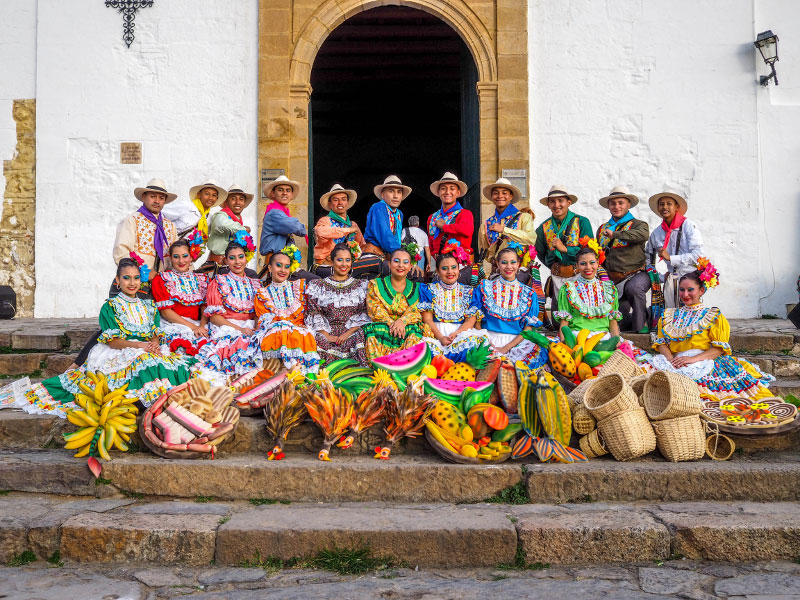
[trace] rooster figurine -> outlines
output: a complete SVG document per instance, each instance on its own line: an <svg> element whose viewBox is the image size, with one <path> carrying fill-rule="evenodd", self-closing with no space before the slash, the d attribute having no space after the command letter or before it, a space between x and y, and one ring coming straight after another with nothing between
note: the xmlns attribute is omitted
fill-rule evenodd
<svg viewBox="0 0 800 600"><path fill-rule="evenodd" d="M266 428L275 441L275 447L267 454L268 460L280 460L284 458L283 446L291 430L298 425L306 414L306 409L303 399L298 392L294 384L290 381L285 381L279 392L275 394L268 400L263 409L266 422Z"/></svg>
<svg viewBox="0 0 800 600"><path fill-rule="evenodd" d="M330 461L329 454L331 446L347 431L354 421L355 411L351 398L339 390L334 389L329 383L323 383L320 387L310 386L304 390L302 394L308 414L321 430L324 436L323 445L318 454L319 460Z"/></svg>
<svg viewBox="0 0 800 600"><path fill-rule="evenodd" d="M379 370L373 378L374 387L361 393L354 402L355 418L348 434L341 439L337 446L342 449L349 449L353 444L356 438L367 429L379 422L385 414L387 399L392 390L396 390L397 386L386 371Z"/></svg>
<svg viewBox="0 0 800 600"><path fill-rule="evenodd" d="M390 456L392 445L404 437L417 437L424 426L424 420L429 416L437 402L437 398L422 393L423 385L426 378L423 376L409 384L401 394L388 388L387 392L386 415L385 429L386 440L382 447L377 447L374 458L388 460Z"/></svg>

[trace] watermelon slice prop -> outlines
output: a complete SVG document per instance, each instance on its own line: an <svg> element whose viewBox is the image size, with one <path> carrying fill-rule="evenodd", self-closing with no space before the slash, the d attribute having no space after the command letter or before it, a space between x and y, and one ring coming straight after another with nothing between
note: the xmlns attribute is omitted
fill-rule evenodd
<svg viewBox="0 0 800 600"><path fill-rule="evenodd" d="M461 381L436 379L426 379L424 382L424 389L426 393L433 395L442 400L460 408L462 395L465 389L470 388L474 390L470 396L470 400L474 400L488 403L494 386L494 384L487 382Z"/></svg>
<svg viewBox="0 0 800 600"><path fill-rule="evenodd" d="M371 361L375 369L382 369L388 372L392 376L405 382L410 375L419 375L422 369L431 362L431 352L426 342L420 342L409 348L392 353L388 355L376 358Z"/></svg>

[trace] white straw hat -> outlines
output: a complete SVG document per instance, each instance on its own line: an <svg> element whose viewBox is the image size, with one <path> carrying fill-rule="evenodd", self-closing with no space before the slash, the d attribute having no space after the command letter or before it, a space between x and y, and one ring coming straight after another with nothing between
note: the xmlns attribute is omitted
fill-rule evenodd
<svg viewBox="0 0 800 600"><path fill-rule="evenodd" d="M138 187L134 189L134 196L140 201L142 201L142 196L144 193L149 191L162 193L166 194L166 203L170 203L177 198L177 194L171 193L167 191L165 183L160 179L151 179L145 187Z"/></svg>

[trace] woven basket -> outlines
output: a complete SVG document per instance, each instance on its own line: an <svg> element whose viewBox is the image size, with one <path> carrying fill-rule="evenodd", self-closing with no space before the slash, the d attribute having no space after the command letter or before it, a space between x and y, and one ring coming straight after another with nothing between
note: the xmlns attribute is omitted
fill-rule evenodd
<svg viewBox="0 0 800 600"><path fill-rule="evenodd" d="M622 412L638 408L638 399L620 374L610 374L605 376L597 378L584 396L584 404L587 409L598 422Z"/></svg>
<svg viewBox="0 0 800 600"><path fill-rule="evenodd" d="M570 392L568 394L569 399L575 403L583 403L585 394L593 383L596 381L596 378L591 378L581 382L581 383Z"/></svg>
<svg viewBox="0 0 800 600"><path fill-rule="evenodd" d="M581 450L587 458L596 458L608 454L608 451L600 435L599 431L596 429L579 439L579 446Z"/></svg>
<svg viewBox="0 0 800 600"><path fill-rule="evenodd" d="M732 455L736 447L735 443L730 437L717 433L713 433L705 440L705 452L711 459L723 461L729 459Z"/></svg>
<svg viewBox="0 0 800 600"><path fill-rule="evenodd" d="M650 420L657 421L700 414L702 407L698 385L693 380L681 374L664 371L659 371L651 375L645 384L643 394L644 407Z"/></svg>
<svg viewBox="0 0 800 600"><path fill-rule="evenodd" d="M658 449L667 460L674 462L697 460L703 457L706 451L706 443L704 426L698 414L663 420L653 423Z"/></svg>
<svg viewBox="0 0 800 600"><path fill-rule="evenodd" d="M627 380L642 374L642 370L633 360L620 350L616 350L601 367L598 373L598 377L614 373L620 375Z"/></svg>
<svg viewBox="0 0 800 600"><path fill-rule="evenodd" d="M586 435L595 430L596 428L596 420L586 408L583 404L575 404L572 408L572 424L575 432L581 435Z"/></svg>
<svg viewBox="0 0 800 600"><path fill-rule="evenodd" d="M652 452L656 447L656 436L644 410L638 406L634 409L623 412L598 422L599 432L605 442L605 445L617 461L628 461Z"/></svg>

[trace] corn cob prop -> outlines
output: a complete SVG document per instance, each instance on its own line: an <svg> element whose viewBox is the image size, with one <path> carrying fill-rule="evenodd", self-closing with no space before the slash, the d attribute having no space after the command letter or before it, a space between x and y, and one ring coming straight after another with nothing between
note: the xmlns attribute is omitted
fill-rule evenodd
<svg viewBox="0 0 800 600"><path fill-rule="evenodd" d="M552 375L541 369L531 372L523 363L519 362L515 365L520 373L519 410L523 426L523 434L515 443L512 450L512 458L522 458L535 452L542 463L551 461L567 463L588 461L580 451L569 447L571 432L571 415L568 402L563 389Z"/></svg>
<svg viewBox="0 0 800 600"><path fill-rule="evenodd" d="M306 407L303 399L292 382L285 381L278 392L268 399L263 409L267 430L275 441L274 447L267 455L268 460L280 460L284 458L283 446L291 430L298 425L307 413Z"/></svg>
<svg viewBox="0 0 800 600"><path fill-rule="evenodd" d="M390 456L392 445L403 437L417 437L425 425L425 421L430 415L438 401L436 397L422 393L425 378L424 376L408 384L402 393L398 393L393 390L387 390L386 420L384 429L386 440L383 445L375 449L376 453L374 458L388 460Z"/></svg>
<svg viewBox="0 0 800 600"><path fill-rule="evenodd" d="M318 375L318 383L322 375L322 382L319 388L315 386L308 386L302 393L303 400L309 415L320 428L324 436L323 445L318 454L319 460L330 461L329 454L331 446L337 441L352 424L355 416L355 411L350 394L346 391L334 389L323 368Z"/></svg>
<svg viewBox="0 0 800 600"><path fill-rule="evenodd" d="M95 384L94 389L82 381L77 381L81 391L75 395L75 401L81 408L67 412L67 421L81 428L75 432L63 435L66 450L78 450L74 457L99 457L105 460L112 460L109 451L113 448L127 452L131 434L136 431L137 397L127 395L127 384L113 391L109 390L106 376L102 373L87 372L85 376Z"/></svg>
<svg viewBox="0 0 800 600"><path fill-rule="evenodd" d="M564 342L553 341L536 331L524 331L522 334L524 338L548 350L548 357L551 368L557 373L577 383L596 376L600 366L608 359L619 344L620 338L616 336L602 342L605 332L591 332L585 329L581 330L576 337L570 328L563 328Z"/></svg>

